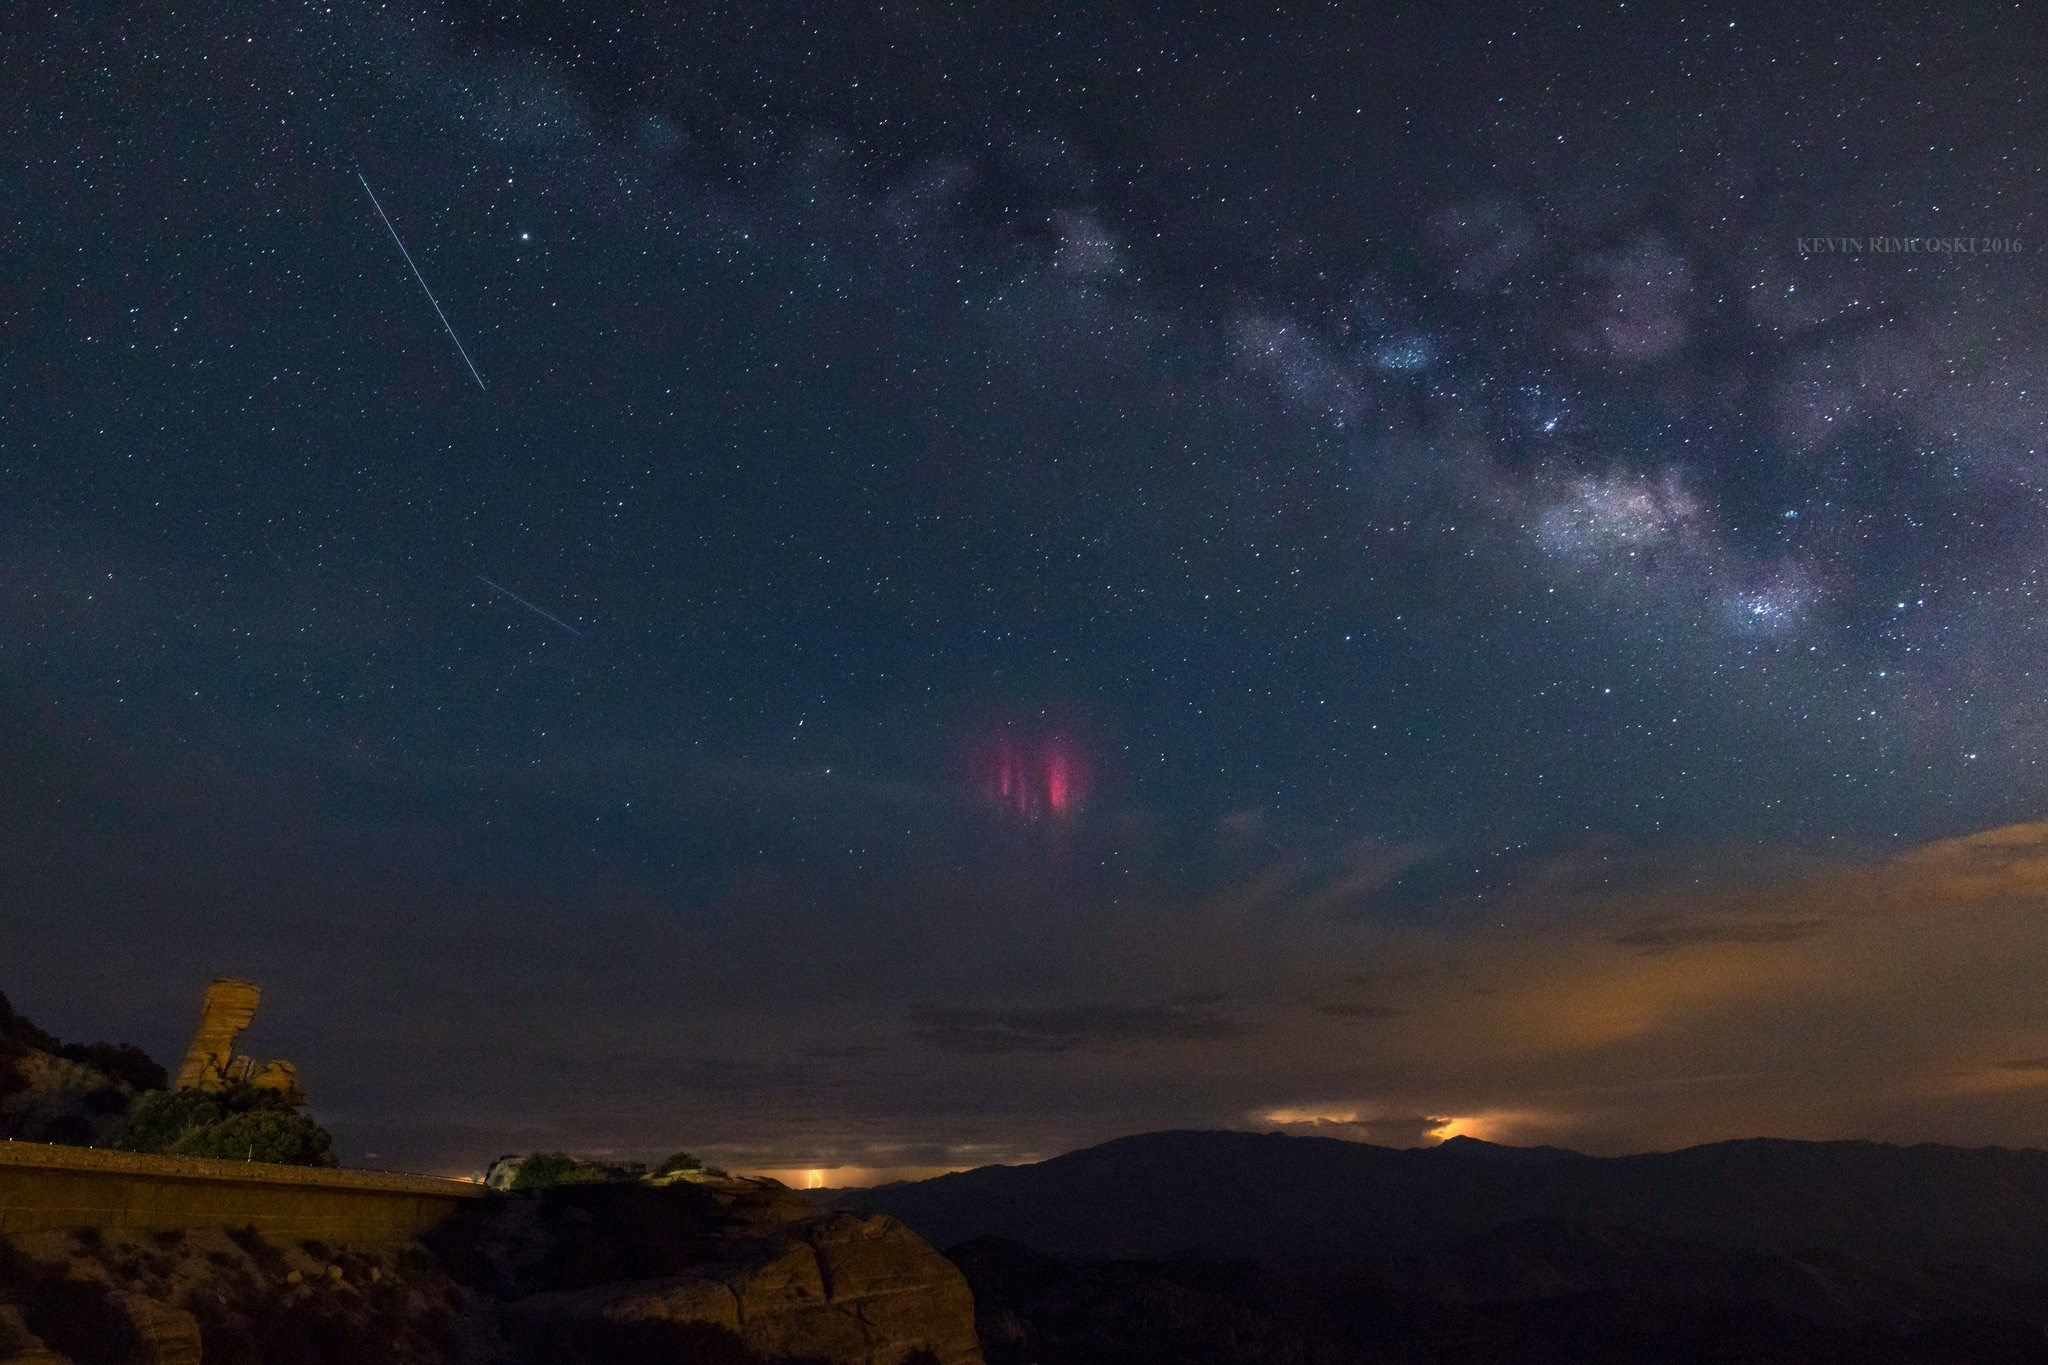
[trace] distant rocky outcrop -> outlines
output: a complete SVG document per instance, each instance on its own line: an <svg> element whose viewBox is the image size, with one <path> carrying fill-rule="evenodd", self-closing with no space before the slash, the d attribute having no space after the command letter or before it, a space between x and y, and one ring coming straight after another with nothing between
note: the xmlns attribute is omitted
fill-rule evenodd
<svg viewBox="0 0 2048 1365"><path fill-rule="evenodd" d="M288 1061L259 1062L234 1050L239 1037L252 1023L263 998L258 984L238 978L222 977L211 982L204 993L200 1022L178 1071L174 1089L216 1091L244 1084L289 1095L299 1093L297 1068Z"/></svg>

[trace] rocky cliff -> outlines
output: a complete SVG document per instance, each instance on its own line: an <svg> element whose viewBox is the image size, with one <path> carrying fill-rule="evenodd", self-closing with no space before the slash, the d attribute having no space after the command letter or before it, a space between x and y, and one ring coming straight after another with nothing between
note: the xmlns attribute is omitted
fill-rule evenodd
<svg viewBox="0 0 2048 1365"><path fill-rule="evenodd" d="M238 978L218 978L210 983L202 999L201 1018L175 1079L175 1089L219 1090L244 1083L294 1096L299 1090L296 1065L283 1060L260 1064L251 1057L235 1054L236 1043L253 1021L263 997L258 984Z"/></svg>
<svg viewBox="0 0 2048 1365"><path fill-rule="evenodd" d="M770 1359L823 1359L872 1365L927 1360L943 1365L981 1365L972 1294L959 1270L893 1219L837 1214L793 1225L780 1237L733 1249L725 1259L670 1276L532 1296L513 1305L508 1318L513 1332L538 1358L570 1358L566 1344L586 1340L614 1326L659 1323L709 1324L729 1330L749 1348Z"/></svg>
<svg viewBox="0 0 2048 1365"><path fill-rule="evenodd" d="M252 1228L51 1232L0 1238L0 1365L269 1365L377 1360L394 1365L764 1365L983 1365L972 1294L960 1270L891 1217L821 1212L773 1182L726 1180L659 1186L637 1181L477 1199L422 1244L365 1249L265 1236Z"/></svg>
<svg viewBox="0 0 2048 1365"><path fill-rule="evenodd" d="M479 1210L473 1226L449 1229L436 1243L460 1242L474 1255L471 1276L506 1302L506 1336L530 1359L562 1362L612 1359L622 1341L641 1342L667 1328L722 1328L760 1358L818 1360L874 1365L927 1361L940 1365L981 1365L972 1294L960 1270L914 1233L890 1217L820 1212L794 1193L768 1182L727 1180L656 1187L638 1183L560 1188L540 1197L493 1201Z"/></svg>

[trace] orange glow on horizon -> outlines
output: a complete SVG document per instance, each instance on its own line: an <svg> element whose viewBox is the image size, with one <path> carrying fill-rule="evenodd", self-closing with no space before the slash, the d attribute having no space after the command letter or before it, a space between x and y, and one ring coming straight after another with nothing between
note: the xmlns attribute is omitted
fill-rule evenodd
<svg viewBox="0 0 2048 1365"><path fill-rule="evenodd" d="M1440 1144L1458 1136L1507 1145L1522 1145L1548 1140L1549 1136L1572 1128L1571 1115L1533 1110L1487 1110L1473 1113L1417 1119L1407 1117L1418 1112L1414 1106L1356 1106L1334 1105L1275 1108L1255 1115L1263 1124L1376 1145L1400 1144L1403 1132L1417 1135L1429 1144Z"/></svg>
<svg viewBox="0 0 2048 1365"><path fill-rule="evenodd" d="M863 1188L903 1181L917 1181L965 1170L966 1166L837 1166L831 1167L754 1168L735 1170L735 1174L751 1177L772 1179L792 1189L807 1190Z"/></svg>
<svg viewBox="0 0 2048 1365"><path fill-rule="evenodd" d="M1477 1116L1448 1118L1443 1124L1428 1131L1427 1136L1440 1143L1459 1136L1488 1140L1486 1132L1488 1125L1484 1118Z"/></svg>
<svg viewBox="0 0 2048 1365"><path fill-rule="evenodd" d="M1276 1109L1265 1113L1260 1116L1264 1122L1280 1126L1291 1126L1321 1124L1355 1124L1366 1121L1357 1109L1333 1110Z"/></svg>

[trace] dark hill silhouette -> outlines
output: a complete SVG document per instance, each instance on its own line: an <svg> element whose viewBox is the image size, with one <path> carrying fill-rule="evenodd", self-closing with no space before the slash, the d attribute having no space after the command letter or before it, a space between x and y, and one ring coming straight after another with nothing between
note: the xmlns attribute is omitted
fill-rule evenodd
<svg viewBox="0 0 2048 1365"><path fill-rule="evenodd" d="M1724 1247L1784 1253L1826 1249L1903 1261L1964 1260L2030 1274L2048 1266L2048 1151L1753 1139L1627 1157L1597 1158L1554 1148L1515 1148L1458 1138L1433 1148L1393 1149L1324 1138L1214 1131L1173 1131L1123 1138L1028 1166L989 1167L929 1180L844 1193L836 1202L894 1214L941 1247L990 1236L1064 1256L1284 1259L1408 1255L1446 1248L1515 1224L1558 1222L1625 1228Z"/></svg>
<svg viewBox="0 0 2048 1365"><path fill-rule="evenodd" d="M1196 1359L1222 1365L1353 1365L1358 1362L1686 1361L1793 1365L1990 1365L2048 1360L2048 1151L1747 1140L1616 1159L1458 1139L1428 1149L1388 1149L1330 1139L1230 1132L1166 1132L1121 1139L1030 1166L998 1167L834 1196L834 1202L893 1214L953 1255L970 1279L989 1365L1159 1365Z"/></svg>

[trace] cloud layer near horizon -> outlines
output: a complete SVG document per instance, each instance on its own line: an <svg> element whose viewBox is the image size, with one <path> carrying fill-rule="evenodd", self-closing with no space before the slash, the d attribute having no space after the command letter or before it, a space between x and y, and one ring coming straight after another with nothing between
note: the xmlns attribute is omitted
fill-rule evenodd
<svg viewBox="0 0 2048 1365"><path fill-rule="evenodd" d="M511 1149L558 1147L644 1156L687 1145L733 1166L842 1182L1044 1156L1123 1133L1173 1126L1250 1126L1406 1145L1459 1134L1618 1152L1755 1134L2034 1144L2048 1049L2047 823L2010 826L1892 851L1652 849L1609 838L1493 856L1283 832L1252 811L1176 832L1140 810L1099 811L1073 824L1003 827L992 814L851 793L840 820L914 823L917 851L889 874L744 866L687 917L626 883L539 884L516 905L497 894L464 905L434 873L450 852L431 826L387 832L401 865L350 868L350 827L287 805L249 847L281 841L329 875L269 903L222 894L209 940L194 941L183 913L81 955L46 912L12 919L4 947L27 974L7 983L19 1006L65 1035L118 1034L175 1052L201 982L219 969L248 971L271 992L253 1046L297 1059L350 1158L459 1170ZM72 843L70 894L116 898L131 881L110 853L135 833L115 819L102 848ZM111 811L174 806L164 793L80 793ZM105 982L150 979L144 995L111 995ZM210 892L187 873L179 893L203 903Z"/></svg>

